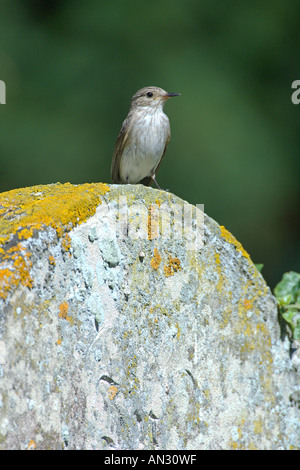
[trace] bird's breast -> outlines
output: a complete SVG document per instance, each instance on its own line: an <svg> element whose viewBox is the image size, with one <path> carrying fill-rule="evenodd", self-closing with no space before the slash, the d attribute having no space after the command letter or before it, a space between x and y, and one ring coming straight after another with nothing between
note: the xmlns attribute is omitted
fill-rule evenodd
<svg viewBox="0 0 300 470"><path fill-rule="evenodd" d="M145 114L136 119L136 120L132 127L132 143L137 147L138 151L146 156L151 155L159 155L159 159L164 150L166 141L169 133L169 121L167 116L161 112L162 113Z"/></svg>
<svg viewBox="0 0 300 470"><path fill-rule="evenodd" d="M145 177L153 174L164 152L165 146L170 134L170 127L168 117L162 112L154 113L138 113L132 118L131 127L123 153L120 164L120 176L124 182L136 183Z"/></svg>

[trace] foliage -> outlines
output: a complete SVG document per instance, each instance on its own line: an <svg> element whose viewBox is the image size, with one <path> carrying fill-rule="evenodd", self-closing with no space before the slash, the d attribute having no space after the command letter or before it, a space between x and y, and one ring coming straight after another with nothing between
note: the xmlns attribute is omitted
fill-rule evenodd
<svg viewBox="0 0 300 470"><path fill-rule="evenodd" d="M260 264L262 263L258 264L255 264L257 270L261 273L263 269L264 265L265 264Z"/></svg>
<svg viewBox="0 0 300 470"><path fill-rule="evenodd" d="M292 271L284 274L281 281L277 284L274 290L274 293L279 305L279 310L281 315L288 325L292 333L293 339L300 340L300 274Z"/></svg>

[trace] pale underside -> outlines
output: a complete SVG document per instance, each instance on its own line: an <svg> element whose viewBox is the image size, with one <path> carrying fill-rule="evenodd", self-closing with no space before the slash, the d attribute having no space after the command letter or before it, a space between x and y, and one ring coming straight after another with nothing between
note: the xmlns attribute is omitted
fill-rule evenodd
<svg viewBox="0 0 300 470"><path fill-rule="evenodd" d="M151 177L154 176L161 160L165 152L170 139L170 126L168 118L161 109L156 109L155 112L148 113L135 111L134 116L129 115L123 124L119 135L116 144L112 168L112 174L113 182L134 184L138 183L145 178L150 177L146 185L151 181Z"/></svg>

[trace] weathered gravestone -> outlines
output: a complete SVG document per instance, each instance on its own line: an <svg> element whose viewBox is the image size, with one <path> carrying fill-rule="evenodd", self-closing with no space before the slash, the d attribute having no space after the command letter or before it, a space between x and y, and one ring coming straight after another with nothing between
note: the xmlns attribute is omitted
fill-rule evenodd
<svg viewBox="0 0 300 470"><path fill-rule="evenodd" d="M299 411L296 406L298 389L297 360L291 357L289 339L281 336L275 300L264 280L239 242L226 230L196 208L169 193L141 186L109 186L102 184L57 184L10 191L0 196L0 448L5 449L263 449L299 448Z"/></svg>

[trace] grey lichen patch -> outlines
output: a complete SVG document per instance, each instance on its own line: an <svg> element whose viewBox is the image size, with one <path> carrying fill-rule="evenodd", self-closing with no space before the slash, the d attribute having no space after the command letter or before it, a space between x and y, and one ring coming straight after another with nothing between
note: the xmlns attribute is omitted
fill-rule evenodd
<svg viewBox="0 0 300 470"><path fill-rule="evenodd" d="M96 240L98 240L98 238L97 227L91 227L90 232L89 230L88 238L91 243L92 243Z"/></svg>
<svg viewBox="0 0 300 470"><path fill-rule="evenodd" d="M104 261L108 263L110 267L114 267L118 265L120 261L119 251L115 241L107 239L103 239L99 245L101 251L103 256Z"/></svg>
<svg viewBox="0 0 300 470"><path fill-rule="evenodd" d="M199 280L194 274L190 274L188 280L188 282L184 284L183 285L180 292L180 299L182 303L188 303L192 302L193 298L196 302L198 292L199 284Z"/></svg>
<svg viewBox="0 0 300 470"><path fill-rule="evenodd" d="M101 325L104 319L105 312L104 311L100 296L95 292L96 293L93 292L89 297L87 303L87 307L95 317L95 319L98 325Z"/></svg>
<svg viewBox="0 0 300 470"><path fill-rule="evenodd" d="M239 243L223 228L205 215L204 221L203 242L192 251L182 235L184 211L179 222L174 217L186 203L173 195L141 186L110 186L93 216L69 232L69 250L62 250L61 242L51 233L28 240L27 247L31 254L33 287L19 286L1 301L0 332L0 448L107 449L209 449L255 448L262 449L299 447L298 411L288 397L295 396L296 368L291 368L288 339L280 340L276 303L264 281ZM168 211L173 217L169 236L160 236L156 229L168 229L166 215Z"/></svg>

